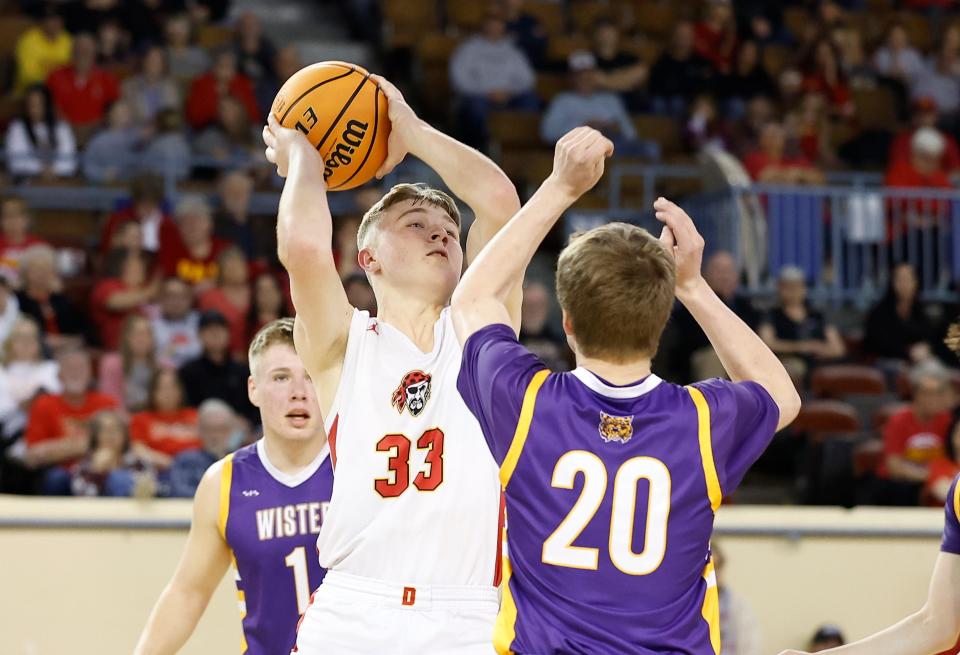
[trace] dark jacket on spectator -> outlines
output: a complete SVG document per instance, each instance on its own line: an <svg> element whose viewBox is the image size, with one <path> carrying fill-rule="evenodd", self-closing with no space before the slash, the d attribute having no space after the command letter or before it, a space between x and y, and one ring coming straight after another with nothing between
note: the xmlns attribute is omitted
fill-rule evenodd
<svg viewBox="0 0 960 655"><path fill-rule="evenodd" d="M259 423L259 414L249 401L247 390L248 367L228 358L223 364L219 364L203 355L184 364L178 371L185 390L188 404L192 406L198 406L204 401L210 398L217 398L227 403L239 414L255 424Z"/></svg>

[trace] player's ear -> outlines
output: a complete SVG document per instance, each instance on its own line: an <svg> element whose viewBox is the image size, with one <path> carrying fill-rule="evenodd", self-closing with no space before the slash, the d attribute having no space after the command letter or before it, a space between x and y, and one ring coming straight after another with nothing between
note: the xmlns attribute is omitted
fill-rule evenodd
<svg viewBox="0 0 960 655"><path fill-rule="evenodd" d="M569 337L574 335L572 326L572 322L566 310L562 310L562 326L565 334Z"/></svg>
<svg viewBox="0 0 960 655"><path fill-rule="evenodd" d="M371 248L365 247L358 251L358 263L362 270L368 273L374 273L380 270L379 262Z"/></svg>
<svg viewBox="0 0 960 655"><path fill-rule="evenodd" d="M254 406L259 408L259 391L256 385L252 372L248 377L247 384L248 394L248 398Z"/></svg>

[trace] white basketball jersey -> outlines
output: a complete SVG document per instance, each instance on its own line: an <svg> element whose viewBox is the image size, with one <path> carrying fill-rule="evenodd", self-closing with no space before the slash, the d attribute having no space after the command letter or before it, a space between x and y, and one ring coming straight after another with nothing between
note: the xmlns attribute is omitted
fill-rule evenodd
<svg viewBox="0 0 960 655"><path fill-rule="evenodd" d="M325 422L335 471L331 501L317 541L320 564L329 569L385 581L424 585L493 585L498 574L498 550L501 515L498 470L474 416L469 411L456 388L461 360L461 351L447 307L434 326L434 351L424 354L404 333L362 311L354 311L339 386Z"/></svg>

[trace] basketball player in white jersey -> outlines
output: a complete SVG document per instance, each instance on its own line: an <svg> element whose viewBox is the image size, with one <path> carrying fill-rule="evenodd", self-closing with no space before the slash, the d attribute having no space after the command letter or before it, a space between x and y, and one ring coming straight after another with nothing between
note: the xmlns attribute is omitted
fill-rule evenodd
<svg viewBox="0 0 960 655"><path fill-rule="evenodd" d="M248 351L251 375L248 381L249 400L259 408L264 437L213 464L203 476L195 496L191 529L179 566L155 605L136 647L135 655L171 655L179 651L190 636L232 560L236 576L243 631L242 652L248 655L274 655L288 651L294 645L297 622L308 603L310 591L321 582L324 573L312 558L323 515L323 507L330 498L333 477L319 408L311 381L293 346L293 319L285 318L268 323L255 336Z"/></svg>
<svg viewBox="0 0 960 655"><path fill-rule="evenodd" d="M279 207L277 251L290 276L295 307L297 349L311 374L326 424L335 471L331 504L317 543L321 565L329 570L301 624L294 652L307 655L326 653L490 653L492 628L498 608L500 499L497 469L476 422L455 388L462 354L452 327L448 304L463 267L460 217L454 201L444 193L419 185L397 185L366 213L358 231L359 263L368 275L377 298L378 318L353 308L348 302L331 253L332 234L321 157L298 131L281 128L272 117L264 132L267 157L286 179ZM373 76L387 96L392 127L388 159L377 175L383 176L409 152L434 168L451 190L473 210L476 218L465 244L468 262L521 206L513 184L490 159L421 122L390 82ZM512 324L518 326L522 280L518 278L510 302Z"/></svg>

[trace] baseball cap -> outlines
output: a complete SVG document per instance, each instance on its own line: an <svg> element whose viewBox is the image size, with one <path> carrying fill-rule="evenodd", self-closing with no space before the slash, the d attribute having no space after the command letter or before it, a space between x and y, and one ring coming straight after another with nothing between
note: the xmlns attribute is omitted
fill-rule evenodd
<svg viewBox="0 0 960 655"><path fill-rule="evenodd" d="M595 69L597 66L596 58L591 52L584 50L579 50L570 54L568 58L568 67L571 72L578 72Z"/></svg>
<svg viewBox="0 0 960 655"><path fill-rule="evenodd" d="M218 311L210 309L212 310L206 310L201 313L199 321L199 329L203 329L209 326L218 325L228 327L229 324L223 314Z"/></svg>
<svg viewBox="0 0 960 655"><path fill-rule="evenodd" d="M778 277L779 281L801 282L805 281L806 277L802 269L796 266L788 265L780 269Z"/></svg>

